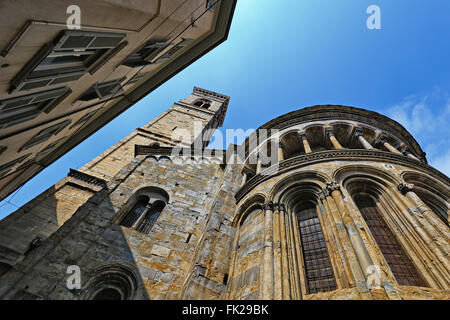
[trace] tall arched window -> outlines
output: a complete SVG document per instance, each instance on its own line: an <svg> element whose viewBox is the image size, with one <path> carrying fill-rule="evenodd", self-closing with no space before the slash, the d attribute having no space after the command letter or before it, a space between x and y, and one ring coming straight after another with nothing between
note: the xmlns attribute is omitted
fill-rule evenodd
<svg viewBox="0 0 450 320"><path fill-rule="evenodd" d="M354 199L376 242L380 250L384 256L389 266L397 281L400 285L419 286L426 286L425 282L416 269L410 258L407 255L391 230L388 226L377 208L375 200L368 195L357 195Z"/></svg>
<svg viewBox="0 0 450 320"><path fill-rule="evenodd" d="M123 217L120 223L123 226L136 229L138 232L149 233L158 218L166 205L168 201L168 195L164 190L157 188L145 188L138 191L134 197L134 203L129 210Z"/></svg>
<svg viewBox="0 0 450 320"><path fill-rule="evenodd" d="M305 273L308 287L308 293L331 291L336 289L336 284L332 267L327 250L321 226L317 215L315 203L310 202L302 203L296 213L300 232L302 252L303 252Z"/></svg>

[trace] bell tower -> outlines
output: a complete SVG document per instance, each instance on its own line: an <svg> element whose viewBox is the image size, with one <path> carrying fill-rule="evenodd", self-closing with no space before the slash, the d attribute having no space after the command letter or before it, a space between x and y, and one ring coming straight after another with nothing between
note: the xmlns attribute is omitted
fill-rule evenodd
<svg viewBox="0 0 450 320"><path fill-rule="evenodd" d="M107 183L135 157L135 145L142 145L146 146L157 144L162 147L173 147L178 146L180 142L191 145L200 142L202 148L206 147L214 130L222 125L230 97L203 89L195 87L193 92L186 98L177 102L158 117L142 127L138 128L129 135L77 170L71 169L67 177L63 179L17 210L4 219L0 221L0 272L2 264L13 266L19 261L33 248L59 229L66 221L70 219L77 209L86 203L92 196L105 187Z"/></svg>
<svg viewBox="0 0 450 320"><path fill-rule="evenodd" d="M134 158L134 145L147 145L158 144L163 147L173 147L182 145L184 147L205 148L208 144L211 137L215 129L222 126L229 102L229 97L225 95L196 87L194 87L193 91L189 96L184 99L174 103L172 107L145 125L139 128L113 146L85 165L79 171L108 181L127 164Z"/></svg>

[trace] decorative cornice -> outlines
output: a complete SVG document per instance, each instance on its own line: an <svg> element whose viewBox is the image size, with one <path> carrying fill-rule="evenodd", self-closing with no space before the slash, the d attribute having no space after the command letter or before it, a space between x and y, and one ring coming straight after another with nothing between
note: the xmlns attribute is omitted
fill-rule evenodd
<svg viewBox="0 0 450 320"><path fill-rule="evenodd" d="M176 148L172 147L166 147L147 145L135 145L135 152L134 156L143 155L153 155L176 156L188 156L184 154L181 155L173 153ZM218 149L196 149L188 147L182 148L180 146L179 150L183 152L190 151L191 152L190 156L196 157L197 156L204 158L211 156L219 157L223 160L226 151Z"/></svg>
<svg viewBox="0 0 450 320"><path fill-rule="evenodd" d="M425 159L425 154L413 136L399 123L387 117L376 112L354 107L338 105L317 105L300 109L283 115L272 120L261 126L256 130L255 134L245 140L246 148L248 148L250 139L258 139L258 135L259 129L274 129L283 130L301 124L314 121L318 121L331 120L335 121L340 120L354 121L369 125L391 134L401 140L406 142L420 157Z"/></svg>
<svg viewBox="0 0 450 320"><path fill-rule="evenodd" d="M317 163L336 160L352 160L360 162L362 160L386 161L425 170L432 176L446 181L450 185L450 180L447 176L436 169L420 161L414 160L402 155L390 152L383 151L375 149L341 149L337 150L329 150L311 153L287 159L279 163L264 170L259 174L250 178L242 188L234 195L237 203L248 193L259 184L274 177L282 174L290 170L301 167Z"/></svg>
<svg viewBox="0 0 450 320"><path fill-rule="evenodd" d="M90 184L105 188L107 187L106 181L102 179L96 177L85 173L74 169L70 169L68 176L84 182Z"/></svg>
<svg viewBox="0 0 450 320"><path fill-rule="evenodd" d="M229 100L230 98L229 96L212 91L205 89L197 87L194 87L194 91L192 92L200 94L204 96L207 96L225 101L225 100Z"/></svg>

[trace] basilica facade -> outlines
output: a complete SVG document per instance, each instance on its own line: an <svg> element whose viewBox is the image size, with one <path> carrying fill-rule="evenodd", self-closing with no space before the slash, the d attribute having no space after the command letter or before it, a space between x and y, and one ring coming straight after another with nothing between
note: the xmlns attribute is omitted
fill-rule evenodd
<svg viewBox="0 0 450 320"><path fill-rule="evenodd" d="M271 299L309 300L314 299L433 299L450 300L449 226L450 178L427 164L426 156L413 136L398 123L378 113L354 107L327 105L307 107L278 117L261 126L240 145L230 145L227 150L213 150L206 148L215 129L222 126L230 100L228 96L196 87L188 97L178 102L151 122L138 129L79 169L71 169L68 176L0 222L0 299L234 299L238 300Z"/></svg>

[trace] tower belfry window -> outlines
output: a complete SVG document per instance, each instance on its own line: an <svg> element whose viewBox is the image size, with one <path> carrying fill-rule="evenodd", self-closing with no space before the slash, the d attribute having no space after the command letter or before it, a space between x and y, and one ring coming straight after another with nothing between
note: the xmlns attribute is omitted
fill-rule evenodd
<svg viewBox="0 0 450 320"><path fill-rule="evenodd" d="M194 106L201 107L207 109L211 106L211 101L210 101L206 99L200 99L196 100L193 104Z"/></svg>
<svg viewBox="0 0 450 320"><path fill-rule="evenodd" d="M160 193L152 192L144 193L138 196L131 208L124 216L119 224L125 227L132 228L140 232L148 234L151 230L154 225L165 207L168 200L167 194L163 191Z"/></svg>

